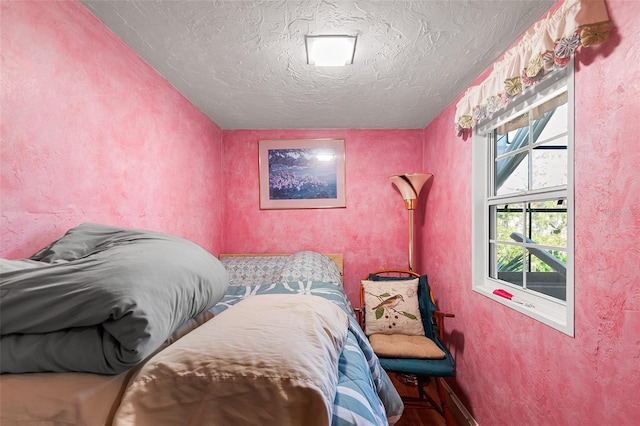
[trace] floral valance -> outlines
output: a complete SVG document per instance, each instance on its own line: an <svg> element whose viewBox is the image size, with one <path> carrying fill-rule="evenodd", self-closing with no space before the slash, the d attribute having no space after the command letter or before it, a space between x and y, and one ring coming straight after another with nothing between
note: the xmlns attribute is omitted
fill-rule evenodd
<svg viewBox="0 0 640 426"><path fill-rule="evenodd" d="M540 81L554 69L564 67L578 50L599 44L608 38L609 19L604 0L566 0L558 9L554 10L528 30L517 45L506 52L501 60L495 63L491 74L479 85L470 87L458 103L455 119L458 135L462 135L473 127L474 123L489 117L531 86Z"/></svg>

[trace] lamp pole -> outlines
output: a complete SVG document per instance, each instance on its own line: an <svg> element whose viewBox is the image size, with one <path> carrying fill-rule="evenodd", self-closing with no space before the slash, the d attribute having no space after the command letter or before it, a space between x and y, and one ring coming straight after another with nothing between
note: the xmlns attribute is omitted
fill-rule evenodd
<svg viewBox="0 0 640 426"><path fill-rule="evenodd" d="M417 199L409 199L405 200L405 204L408 211L409 228L408 255L408 261L409 271L413 271L414 265L414 211L416 207L417 203Z"/></svg>
<svg viewBox="0 0 640 426"><path fill-rule="evenodd" d="M434 176L429 173L407 173L409 174L391 176L390 179L393 184L398 188L403 198L409 214L409 235L408 254L409 270L413 272L414 264L414 211L417 207L418 196L424 184Z"/></svg>

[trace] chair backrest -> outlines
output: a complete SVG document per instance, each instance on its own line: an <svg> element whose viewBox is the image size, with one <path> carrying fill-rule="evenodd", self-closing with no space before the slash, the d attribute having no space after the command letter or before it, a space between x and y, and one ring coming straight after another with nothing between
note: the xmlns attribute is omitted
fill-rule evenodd
<svg viewBox="0 0 640 426"><path fill-rule="evenodd" d="M426 337L431 339L435 339L439 337L439 331L436 323L435 312L437 308L434 297L429 286L427 275L421 275L413 271L398 269L382 269L371 273L363 279L371 281L382 281L405 280L419 278L418 291L419 308ZM361 284L360 293L360 298L361 306L364 306L364 289ZM362 327L364 328L366 312L363 311L361 317Z"/></svg>

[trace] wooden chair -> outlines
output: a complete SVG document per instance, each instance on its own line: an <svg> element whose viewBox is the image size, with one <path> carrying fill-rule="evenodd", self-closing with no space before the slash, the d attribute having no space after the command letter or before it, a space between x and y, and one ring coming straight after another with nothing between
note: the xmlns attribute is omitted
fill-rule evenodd
<svg viewBox="0 0 640 426"><path fill-rule="evenodd" d="M382 367L388 372L398 373L402 376L414 377L418 390L418 398L403 397L404 403L422 405L426 402L435 408L438 413L443 416L447 425L455 424L448 407L446 394L440 381L442 377L455 376L455 361L444 343L445 334L444 323L444 318L453 318L454 314L438 310L433 294L428 284L427 276L411 271L399 269L383 269L368 274L363 280L376 281L405 280L419 278L418 291L418 297L419 309L426 337L434 342L445 354L444 359L428 359L401 357L390 357L378 355ZM359 317L362 329L366 331L366 314L374 314L365 305L365 287L361 284L360 293L361 311ZM435 401L429 394L424 391L424 385L430 382L433 377L440 402Z"/></svg>

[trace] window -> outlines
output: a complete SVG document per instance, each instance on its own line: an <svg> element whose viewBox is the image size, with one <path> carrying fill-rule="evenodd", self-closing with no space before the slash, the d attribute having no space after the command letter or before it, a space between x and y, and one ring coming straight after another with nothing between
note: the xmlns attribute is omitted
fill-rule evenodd
<svg viewBox="0 0 640 426"><path fill-rule="evenodd" d="M511 102L508 110L477 125L474 133L472 153L472 261L473 287L475 291L572 336L574 332L573 247L573 76L571 63L528 90L519 101Z"/></svg>

